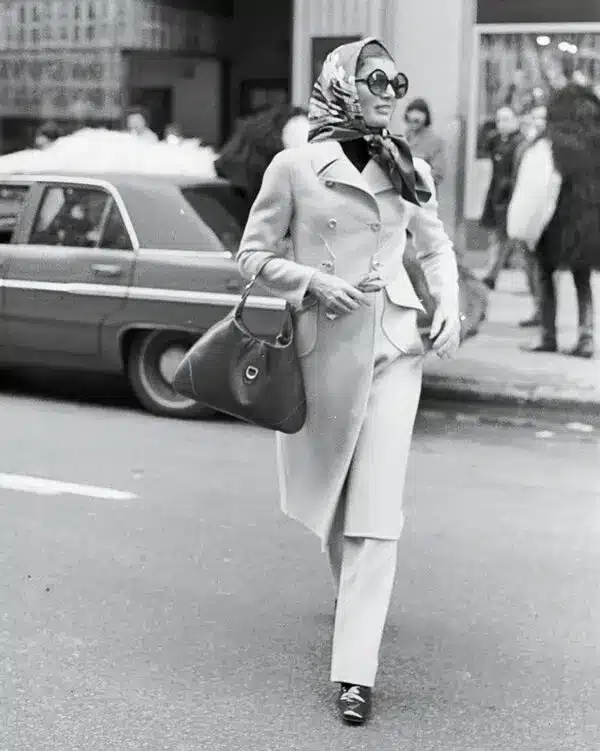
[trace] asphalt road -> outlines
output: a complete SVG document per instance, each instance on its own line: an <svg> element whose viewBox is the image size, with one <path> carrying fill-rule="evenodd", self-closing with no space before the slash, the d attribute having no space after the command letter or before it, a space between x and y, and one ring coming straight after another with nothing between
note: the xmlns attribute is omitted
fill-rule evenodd
<svg viewBox="0 0 600 751"><path fill-rule="evenodd" d="M0 750L5 751L285 751L399 751L579 751L597 751L600 741L600 433L581 426L486 425L426 410L419 422L406 496L408 518L399 560L397 584L385 636L372 723L359 729L340 725L328 676L333 597L326 564L315 538L278 513L272 436L222 419L199 424L162 420L139 413L124 394L99 392L79 402L65 396L73 388L63 382L46 390L13 383L0 398L0 682Z"/></svg>

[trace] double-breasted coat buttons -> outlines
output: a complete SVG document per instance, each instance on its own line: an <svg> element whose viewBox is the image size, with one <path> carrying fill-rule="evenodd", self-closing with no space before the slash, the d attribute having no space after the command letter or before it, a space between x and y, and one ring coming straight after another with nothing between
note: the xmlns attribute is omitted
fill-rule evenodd
<svg viewBox="0 0 600 751"><path fill-rule="evenodd" d="M379 232L381 228L381 223L377 222L374 222L370 224L371 230L374 232Z"/></svg>
<svg viewBox="0 0 600 751"><path fill-rule="evenodd" d="M328 222L328 226L332 229L336 228L337 226L337 221L335 218L331 218Z"/></svg>

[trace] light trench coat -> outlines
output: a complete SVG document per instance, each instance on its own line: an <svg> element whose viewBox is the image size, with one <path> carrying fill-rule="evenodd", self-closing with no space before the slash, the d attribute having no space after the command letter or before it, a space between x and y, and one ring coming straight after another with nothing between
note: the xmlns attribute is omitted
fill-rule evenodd
<svg viewBox="0 0 600 751"><path fill-rule="evenodd" d="M404 442L409 445L420 388L421 366L425 351L417 327L417 312L423 309L403 265L407 229L412 232L414 243L433 296L451 311L458 309L458 277L455 253L437 213L437 203L429 165L415 158L415 166L433 193L428 203L419 207L401 198L382 169L372 159L361 174L349 160L337 141L330 140L281 151L270 164L248 220L237 257L242 274L250 279L267 257L273 258L262 270L261 279L267 287L290 304L294 312L297 349L301 360L308 403L308 418L301 432L293 435L275 434L282 510L319 536L324 549L369 407L373 381L376 334L383 333L400 357L389 369L405 364L408 397L402 395L403 377L386 387L386 400L397 398L396 410L378 407L382 418L369 422L369 440L383 451L393 446L396 432L408 434ZM389 460L383 465L394 470L379 470L376 460L367 462L374 473L372 496L354 510L344 534L385 539L398 539L402 525L402 499L406 460ZM319 302L306 291L316 271L334 274L354 284L375 268L387 284L377 305L363 306L359 311L330 320ZM411 401L403 419L403 398ZM360 453L374 458L375 447ZM282 242L290 230L292 242ZM413 387L418 370L418 389Z"/></svg>
<svg viewBox="0 0 600 751"><path fill-rule="evenodd" d="M530 146L525 152L520 165L507 216L507 234L511 239L524 241L529 250L535 250L537 244L555 212L562 184L562 179L554 164L551 144L548 138L541 138Z"/></svg>

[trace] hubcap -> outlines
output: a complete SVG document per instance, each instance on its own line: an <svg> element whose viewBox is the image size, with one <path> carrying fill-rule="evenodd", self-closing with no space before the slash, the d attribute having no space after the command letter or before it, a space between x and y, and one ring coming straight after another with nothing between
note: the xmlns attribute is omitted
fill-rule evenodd
<svg viewBox="0 0 600 751"><path fill-rule="evenodd" d="M141 351L138 363L138 370L139 376L148 397L165 409L172 410L174 414L181 413L188 409L192 409L197 406L195 401L179 394L173 388L172 384L176 370L189 348L193 343L193 338L167 331L159 331L153 333L147 338Z"/></svg>
<svg viewBox="0 0 600 751"><path fill-rule="evenodd" d="M176 370L185 356L186 352L182 345L174 345L163 352L160 356L158 364L159 371L162 377L168 384L172 384Z"/></svg>

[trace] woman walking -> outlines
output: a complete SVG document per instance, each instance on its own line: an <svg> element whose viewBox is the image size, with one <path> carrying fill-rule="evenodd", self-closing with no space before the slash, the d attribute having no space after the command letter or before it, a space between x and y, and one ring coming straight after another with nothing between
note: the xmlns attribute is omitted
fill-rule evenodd
<svg viewBox="0 0 600 751"><path fill-rule="evenodd" d="M442 357L453 355L459 343L457 266L452 246L437 215L435 191L429 167L422 161L413 162L407 143L389 135L387 129L398 99L406 94L407 82L381 43L369 38L337 48L327 59L313 91L309 111L309 144L280 152L270 164L249 217L238 255L241 272L250 279L269 258L261 277L269 288L289 302L295 312L297 349L301 359L309 408L306 426L295 435L276 434L282 510L318 535L328 555L337 598L330 679L340 685L338 704L343 720L361 724L369 714L381 640L395 575L397 547L403 524L402 490L421 384L422 361L425 349L416 326L417 311L422 309L402 264L407 228L411 231L432 292L438 303L431 330L432 348ZM291 243L280 243L290 232Z"/></svg>

